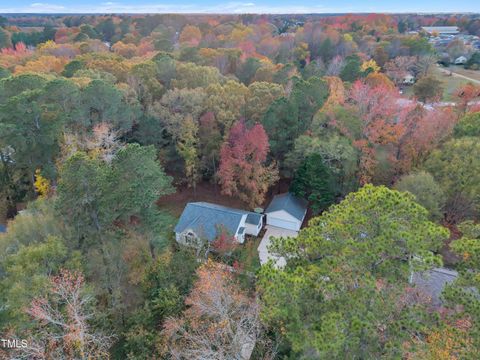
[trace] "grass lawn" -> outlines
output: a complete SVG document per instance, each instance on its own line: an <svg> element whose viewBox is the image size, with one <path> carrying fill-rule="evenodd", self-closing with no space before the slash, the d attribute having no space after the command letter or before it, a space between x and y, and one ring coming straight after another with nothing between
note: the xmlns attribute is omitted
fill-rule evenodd
<svg viewBox="0 0 480 360"><path fill-rule="evenodd" d="M480 70L474 70L466 69L462 66L451 66L450 69L454 72L478 81L480 81Z"/></svg>
<svg viewBox="0 0 480 360"><path fill-rule="evenodd" d="M433 66L431 71L431 75L435 76L439 80L442 82L442 86L444 89L442 100L447 102L455 100L454 99L453 95L458 88L470 82L463 78L448 75L442 72L440 68L436 66ZM446 69L449 70L456 71L453 66L451 69Z"/></svg>
<svg viewBox="0 0 480 360"><path fill-rule="evenodd" d="M454 101L454 94L457 89L466 84L470 82L468 80L463 78L454 76L450 76L442 71L440 67L433 66L429 74L440 80L442 84L443 90L444 88L443 95L441 101L448 102ZM476 79L476 78L480 79L480 71L466 70L461 67L452 66L449 68L442 68L448 71L450 70L457 73ZM406 96L411 97L413 96L413 86L406 86L403 92Z"/></svg>

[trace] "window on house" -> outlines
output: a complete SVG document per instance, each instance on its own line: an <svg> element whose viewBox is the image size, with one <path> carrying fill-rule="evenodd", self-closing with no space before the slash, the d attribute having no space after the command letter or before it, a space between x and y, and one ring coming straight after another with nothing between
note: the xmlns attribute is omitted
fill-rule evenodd
<svg viewBox="0 0 480 360"><path fill-rule="evenodd" d="M191 231L189 231L184 235L185 241L186 243L192 245L196 243L196 238L195 234Z"/></svg>

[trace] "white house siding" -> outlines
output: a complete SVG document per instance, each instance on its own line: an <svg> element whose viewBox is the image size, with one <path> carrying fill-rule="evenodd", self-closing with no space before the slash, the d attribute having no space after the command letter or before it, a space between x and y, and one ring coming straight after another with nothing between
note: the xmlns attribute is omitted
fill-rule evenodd
<svg viewBox="0 0 480 360"><path fill-rule="evenodd" d="M277 227L284 228L290 230L296 231L300 230L302 222L292 216L284 211L278 211L271 213L267 214L267 222L266 220L267 225L271 225Z"/></svg>
<svg viewBox="0 0 480 360"><path fill-rule="evenodd" d="M247 235L258 236L258 235L261 230L263 226L263 216L262 218L257 225L248 223L246 221L245 225L246 229L246 233Z"/></svg>
<svg viewBox="0 0 480 360"><path fill-rule="evenodd" d="M253 224L246 223L245 225L246 229L246 234L256 236L258 235L259 231L258 227Z"/></svg>
<svg viewBox="0 0 480 360"><path fill-rule="evenodd" d="M238 242L242 244L243 244L245 239L246 225L246 220L247 214L243 215L239 225L237 229L236 228L236 232L234 235L237 241ZM239 233L240 228L241 228L244 227L245 229L244 233L241 236Z"/></svg>

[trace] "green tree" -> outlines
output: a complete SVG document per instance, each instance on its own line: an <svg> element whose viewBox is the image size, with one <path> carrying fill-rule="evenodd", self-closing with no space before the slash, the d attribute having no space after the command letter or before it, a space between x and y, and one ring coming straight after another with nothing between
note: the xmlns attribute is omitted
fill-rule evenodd
<svg viewBox="0 0 480 360"><path fill-rule="evenodd" d="M306 159L296 172L290 187L291 192L298 196L308 200L314 213L318 213L325 209L333 203L335 198L333 183L333 179L331 174L329 168L324 165L322 157L320 154L312 154L306 158Z"/></svg>
<svg viewBox="0 0 480 360"><path fill-rule="evenodd" d="M45 78L39 75L35 74L21 74L21 75L5 78L0 81L0 103L4 103L12 97L18 95L27 90L41 89L47 82Z"/></svg>
<svg viewBox="0 0 480 360"><path fill-rule="evenodd" d="M313 115L322 107L328 96L328 86L325 80L314 77L306 81L298 78L293 79L293 88L289 97L283 97L278 99L273 102L263 118L262 123L269 137L271 151L275 158L279 160L283 160L284 156L292 149L294 141L297 137L310 128L312 121Z"/></svg>
<svg viewBox="0 0 480 360"><path fill-rule="evenodd" d="M433 151L425 163L424 168L433 175L435 179L440 185L447 197L446 210L453 221L461 220L470 215L472 211L478 211L480 195L480 145L477 138L471 137L463 137L463 138L451 140L438 149Z"/></svg>
<svg viewBox="0 0 480 360"><path fill-rule="evenodd" d="M199 263L191 252L181 251L166 251L147 267L141 283L145 299L143 306L133 314L128 320L125 333L125 340L122 350L129 359L144 359L153 356L160 358L162 354L161 345L165 340L157 328L169 317L178 316L185 307L184 300L189 293L195 279L195 271Z"/></svg>
<svg viewBox="0 0 480 360"><path fill-rule="evenodd" d="M361 75L362 71L361 72L361 67L362 63L360 58L358 55L354 54L349 56L345 59L345 64L340 72L340 77L343 81L352 82L353 82L358 79Z"/></svg>
<svg viewBox="0 0 480 360"><path fill-rule="evenodd" d="M128 83L135 91L139 101L144 109L148 109L153 104L154 100L161 98L165 91L164 87L158 79L158 66L153 62L145 62L133 66L127 78Z"/></svg>
<svg viewBox="0 0 480 360"><path fill-rule="evenodd" d="M448 230L428 221L428 212L415 202L411 194L398 192L382 186L367 185L355 193L351 193L340 203L309 222L309 226L301 231L297 237L274 239L271 251L288 259L284 269L277 269L272 262L261 268L258 285L263 303L262 316L267 323L280 328L291 347L295 358L390 358L401 357L401 343L410 338L412 329L420 330L423 325L428 323L428 314L420 311L421 305L410 307L407 302L399 302L412 272L428 268L440 262L440 258L434 254L448 237Z"/></svg>
<svg viewBox="0 0 480 360"><path fill-rule="evenodd" d="M284 91L282 85L266 82L254 82L248 86L248 92L246 102L246 108L245 115L248 121L260 122L272 103L274 101L284 95Z"/></svg>
<svg viewBox="0 0 480 360"><path fill-rule="evenodd" d="M33 184L35 180L35 169L41 169L51 178L55 172L55 158L59 150L58 140L65 121L64 113L53 103L51 107L46 103L45 94L41 89L25 91L16 96L11 96L6 103L0 105L0 149L10 148L9 152L1 151L12 160L14 164L5 164L4 170L10 167L15 171L17 179L30 183L30 194L33 194Z"/></svg>
<svg viewBox="0 0 480 360"><path fill-rule="evenodd" d="M49 275L54 274L62 267L69 256L63 240L53 236L49 236L44 242L20 247L16 253L9 255L1 262L4 273L0 282L2 290L2 302L7 310L5 315L0 313L0 319L7 314L8 318L8 324L12 326L12 322L22 320L23 324L27 322L27 318L24 313L24 310L35 296L42 295L47 284Z"/></svg>
<svg viewBox="0 0 480 360"><path fill-rule="evenodd" d="M103 122L109 123L116 129L123 131L127 131L131 129L133 121L136 115L135 109L130 106L126 101L122 92L113 85L100 80L92 80L82 92L81 97L81 105L83 113L83 124L88 130L94 125Z"/></svg>
<svg viewBox="0 0 480 360"><path fill-rule="evenodd" d="M394 188L399 191L407 191L411 193L415 196L416 201L426 209L428 210L432 219L439 220L442 215L442 209L445 203L445 195L443 191L432 175L424 171L420 171L403 176L396 182Z"/></svg>
<svg viewBox="0 0 480 360"><path fill-rule="evenodd" d="M478 51L473 54L472 55L465 65L465 68L475 70L479 70L480 68L480 52Z"/></svg>
<svg viewBox="0 0 480 360"><path fill-rule="evenodd" d="M11 73L8 69L6 69L0 66L0 79L3 79L8 77L12 74Z"/></svg>
<svg viewBox="0 0 480 360"><path fill-rule="evenodd" d="M68 225L75 229L77 238L81 245L86 241L91 242L95 239L100 239L110 230L115 227L115 222L125 222L130 220L131 216L138 216L145 222L152 224L157 213L154 206L155 201L161 196L172 193L171 178L166 175L156 159L156 153L153 147L143 147L137 144L129 144L119 150L110 164L81 152L75 154L67 160L61 169L58 190L57 209Z"/></svg>
<svg viewBox="0 0 480 360"><path fill-rule="evenodd" d="M480 112L476 112L474 113L470 113L461 118L455 126L454 129L454 136L458 138L465 136L473 136L477 137L480 136Z"/></svg>
<svg viewBox="0 0 480 360"><path fill-rule="evenodd" d="M248 88L244 85L235 81L231 80L222 85L218 84L212 84L205 89L207 95L205 102L207 110L213 112L223 131L223 134L226 134L236 120L245 116L245 111L246 97L248 94Z"/></svg>
<svg viewBox="0 0 480 360"><path fill-rule="evenodd" d="M431 76L426 76L418 80L413 87L414 94L419 100L425 103L426 102L440 99L443 93L443 89L441 81L440 81L435 78Z"/></svg>
<svg viewBox="0 0 480 360"><path fill-rule="evenodd" d="M166 88L170 88L171 82L176 76L176 64L174 59L167 54L161 53L156 55L153 59L157 67L157 77Z"/></svg>
<svg viewBox="0 0 480 360"><path fill-rule="evenodd" d="M11 34L7 30L0 27L0 49L6 48L10 48L12 47Z"/></svg>
<svg viewBox="0 0 480 360"><path fill-rule="evenodd" d="M328 168L334 179L335 192L344 195L358 187L358 181L356 177L356 173L358 169L358 164L359 154L348 139L337 134L332 134L331 136L325 137L321 137L302 135L295 140L294 147L291 152L287 154L286 163L287 169L291 172L296 171L299 165L303 163L308 156L318 153L321 157L323 162Z"/></svg>
<svg viewBox="0 0 480 360"><path fill-rule="evenodd" d="M480 225L468 220L458 226L463 235L460 239L453 241L450 246L452 250L456 253L461 260L458 267L459 271L459 276L456 281L445 289L443 294L448 306L457 310L452 313L457 320L461 320L468 319L470 326L468 333L473 341L473 347L477 351L470 354L473 358L479 356L480 342L480 300L477 295L480 288Z"/></svg>
<svg viewBox="0 0 480 360"><path fill-rule="evenodd" d="M176 77L172 81L173 87L181 89L186 88L192 89L200 87L206 87L209 85L218 83L222 82L223 78L218 69L213 67L207 66L199 66L192 63L178 63L176 67Z"/></svg>
<svg viewBox="0 0 480 360"><path fill-rule="evenodd" d="M245 84L245 85L249 85L254 77L257 71L261 66L261 63L259 59L253 58L248 58L238 67L237 72L237 76L241 82Z"/></svg>
<svg viewBox="0 0 480 360"><path fill-rule="evenodd" d="M74 75L76 71L85 69L85 64L84 62L80 60L74 59L65 65L62 75L69 78L74 76Z"/></svg>

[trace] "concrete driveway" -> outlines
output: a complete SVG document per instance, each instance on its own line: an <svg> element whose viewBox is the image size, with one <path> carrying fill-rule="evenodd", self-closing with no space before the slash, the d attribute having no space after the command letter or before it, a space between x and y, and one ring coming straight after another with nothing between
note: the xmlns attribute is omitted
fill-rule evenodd
<svg viewBox="0 0 480 360"><path fill-rule="evenodd" d="M265 264L268 260L273 259L275 262L277 267L281 268L285 266L286 262L285 258L276 256L268 252L268 248L271 242L270 238L273 237L277 238L280 237L296 237L299 233L296 231L285 229L278 227L267 225L266 228L267 229L264 235L258 248L258 251L261 265Z"/></svg>

